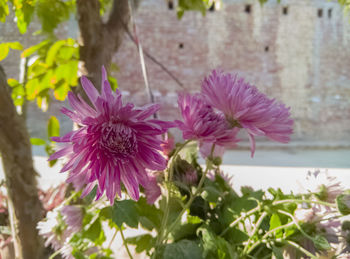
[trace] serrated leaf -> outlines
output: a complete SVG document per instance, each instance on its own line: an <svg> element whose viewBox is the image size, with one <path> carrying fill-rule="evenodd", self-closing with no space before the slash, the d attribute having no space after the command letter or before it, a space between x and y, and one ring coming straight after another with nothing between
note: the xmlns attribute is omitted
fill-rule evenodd
<svg viewBox="0 0 350 259"><path fill-rule="evenodd" d="M112 219L114 223L116 223L119 228L121 228L123 224L124 223L130 227L134 228L138 228L139 216L138 211L135 204L135 201L131 200L123 200L121 201L115 201L115 202L112 208Z"/></svg>
<svg viewBox="0 0 350 259"><path fill-rule="evenodd" d="M51 116L48 122L48 136L49 138L55 136L59 136L60 130L60 125L58 120L55 116Z"/></svg>
<svg viewBox="0 0 350 259"><path fill-rule="evenodd" d="M329 243L325 237L320 235L317 235L314 239L313 237L313 242L316 248L322 250L326 250L331 249L331 247Z"/></svg>
<svg viewBox="0 0 350 259"><path fill-rule="evenodd" d="M136 249L135 249L137 253L140 253L144 251L148 251L152 249L154 247L155 243L155 238L153 237L149 234L143 234L145 235L141 235L129 238L126 239L127 243L132 244L136 246Z"/></svg>
<svg viewBox="0 0 350 259"><path fill-rule="evenodd" d="M181 240L181 241L167 245L166 246L164 250L163 257L163 259L202 259L202 250L198 244L194 241L190 240Z"/></svg>
<svg viewBox="0 0 350 259"><path fill-rule="evenodd" d="M30 141L32 145L45 145L46 143L43 139L37 138L30 138Z"/></svg>
<svg viewBox="0 0 350 259"><path fill-rule="evenodd" d="M0 61L4 60L7 56L9 51L9 48L8 43L1 43L0 46Z"/></svg>

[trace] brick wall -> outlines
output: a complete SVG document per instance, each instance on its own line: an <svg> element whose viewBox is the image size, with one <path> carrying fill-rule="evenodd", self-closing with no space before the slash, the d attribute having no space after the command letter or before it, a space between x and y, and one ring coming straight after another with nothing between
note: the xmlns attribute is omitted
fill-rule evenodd
<svg viewBox="0 0 350 259"><path fill-rule="evenodd" d="M143 48L159 60L182 81L187 91L199 91L202 78L213 68L221 68L226 71L238 73L245 77L262 91L292 107L292 113L296 122L294 140L334 142L341 141L350 143L350 77L349 73L350 63L350 19L336 2L289 0L280 4L270 1L262 7L255 1L223 1L220 9L203 16L199 13L189 12L179 21L174 10L169 10L164 0L149 0L143 2L135 16ZM130 92L130 99L142 104L148 99L143 87L143 82L138 53L133 43L126 39L122 47L115 57L115 61L121 70L116 75L122 89ZM176 92L182 90L169 76L150 60L146 59L150 83L157 95L157 99L168 109L162 111L163 117L178 116L176 108ZM318 16L321 9L322 17Z"/></svg>
<svg viewBox="0 0 350 259"><path fill-rule="evenodd" d="M262 91L292 107L292 113L295 120L295 133L292 138L296 141L315 143L320 142L331 143L350 144L350 19L337 3L324 0L295 0L283 1L279 4L273 0L262 6L255 0L222 0L221 9L210 12L204 17L199 12L187 12L181 20L177 20L175 10L169 10L165 0L144 0L136 13L135 18L143 48L168 68L184 85L186 91L199 91L201 81L212 68L220 68L226 71L238 73ZM120 88L128 99L140 105L148 102L142 75L139 56L135 46L126 36L121 49L113 58L120 70L112 74L117 77ZM154 92L156 101L162 104L163 108L160 114L161 118L172 119L179 116L176 101L176 92L183 91L159 66L146 58L146 62L150 84ZM26 47L40 40L37 36L28 34L24 37L18 33L14 23L0 24L0 41L20 40ZM19 54L12 51L11 57L2 62L10 77L18 77ZM76 36L77 26L73 19L59 30L62 36ZM31 33L41 28L36 22L28 28Z"/></svg>

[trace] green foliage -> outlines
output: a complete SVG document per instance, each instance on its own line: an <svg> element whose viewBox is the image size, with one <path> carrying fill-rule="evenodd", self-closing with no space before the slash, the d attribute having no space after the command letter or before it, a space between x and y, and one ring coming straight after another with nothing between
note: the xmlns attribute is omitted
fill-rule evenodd
<svg viewBox="0 0 350 259"><path fill-rule="evenodd" d="M155 239L152 235L148 234L143 234L145 235L141 235L129 238L126 239L128 243L136 246L135 252L136 251L137 253L141 253L145 251L148 252L155 246Z"/></svg>
<svg viewBox="0 0 350 259"><path fill-rule="evenodd" d="M207 0L179 0L178 3L177 9L177 13L178 19L181 19L185 12L186 11L198 11L202 13L202 15L205 15L207 9L210 7L211 1Z"/></svg>
<svg viewBox="0 0 350 259"><path fill-rule="evenodd" d="M342 215L349 215L350 213L350 194L340 194L342 195L338 195L336 199L336 202L338 210Z"/></svg>
<svg viewBox="0 0 350 259"><path fill-rule="evenodd" d="M0 1L0 22L5 22L6 20L6 18L9 14L9 8L8 3L7 5L8 0L2 0L4 1Z"/></svg>
<svg viewBox="0 0 350 259"><path fill-rule="evenodd" d="M10 1L13 6L15 12L17 24L17 26L21 34L22 34L26 33L27 29L28 26L32 19L35 7L35 0L10 0Z"/></svg>
<svg viewBox="0 0 350 259"><path fill-rule="evenodd" d="M32 145L44 145L46 144L45 140L38 138L30 138L30 141Z"/></svg>
<svg viewBox="0 0 350 259"><path fill-rule="evenodd" d="M74 0L65 1L61 0L50 1L44 0L36 0L36 13L40 21L42 26L42 30L45 32L52 33L55 28L61 23L69 18L70 14L74 11L75 4Z"/></svg>
<svg viewBox="0 0 350 259"><path fill-rule="evenodd" d="M10 49L18 50L22 50L23 49L22 45L18 42L8 42L4 43L1 43L0 46L0 61L4 60L8 55Z"/></svg>
<svg viewBox="0 0 350 259"><path fill-rule="evenodd" d="M165 259L202 259L202 250L198 243L194 241L190 240L183 239L181 241L166 245L164 251L162 258Z"/></svg>
<svg viewBox="0 0 350 259"><path fill-rule="evenodd" d="M120 228L121 228L124 223L130 227L132 228L136 228L138 227L139 217L138 211L137 209L136 202L132 200L123 200L119 201L115 201L115 202L112 208L112 219L115 224Z"/></svg>
<svg viewBox="0 0 350 259"><path fill-rule="evenodd" d="M55 116L51 116L48 122L48 137L59 136L60 128L59 122L57 118Z"/></svg>
<svg viewBox="0 0 350 259"><path fill-rule="evenodd" d="M78 45L74 39L67 39L65 40L54 41L48 40L44 41L23 51L22 57L27 57L36 53L38 58L28 67L28 79L25 86L28 100L32 100L37 99L37 103L40 109L43 102L49 103L50 99L49 91L51 88L54 92L54 96L57 100L64 101L68 92L72 87L77 85L78 80L77 76L79 55Z"/></svg>

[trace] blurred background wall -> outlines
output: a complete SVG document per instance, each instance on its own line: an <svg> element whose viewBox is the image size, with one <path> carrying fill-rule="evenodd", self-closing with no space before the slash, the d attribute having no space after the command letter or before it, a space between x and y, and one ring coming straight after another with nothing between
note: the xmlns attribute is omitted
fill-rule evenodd
<svg viewBox="0 0 350 259"><path fill-rule="evenodd" d="M161 103L163 108L160 114L161 118L172 119L179 116L176 101L178 92L183 90L194 92L200 89L201 80L214 68L220 68L225 71L239 74L270 96L285 103L290 106L295 125L292 144L302 147L350 147L350 18L336 1L314 0L296 0L282 1L279 5L276 0L271 0L261 6L258 1L224 0L213 5L210 11L204 17L198 12L187 12L179 21L176 16L175 5L172 1L156 0L144 0L134 15L140 40L145 51L157 59L183 83L182 88L150 59L146 58L146 62L149 80L157 102ZM138 52L133 42L126 35L122 46L114 58L114 65L110 72L117 78L120 89L124 92L125 98L141 105L149 101L144 85ZM40 41L35 35L24 38L19 34L15 24L0 24L0 41L20 40L25 47ZM39 112L33 105L30 109L29 126L32 135L46 134L46 125L40 125L41 118L48 116ZM18 77L18 53L12 53L13 58L7 58L3 63L9 77ZM57 31L63 36L78 37L77 26L73 18ZM40 28L39 24L33 23L29 28L33 33ZM53 104L49 112L58 115L57 105ZM69 122L60 117L64 127L70 127ZM279 145L276 143L266 143L260 138L261 145Z"/></svg>

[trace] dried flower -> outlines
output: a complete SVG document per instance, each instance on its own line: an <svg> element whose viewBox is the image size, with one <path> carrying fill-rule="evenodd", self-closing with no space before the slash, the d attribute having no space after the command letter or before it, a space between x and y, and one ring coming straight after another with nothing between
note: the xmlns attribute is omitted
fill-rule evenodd
<svg viewBox="0 0 350 259"><path fill-rule="evenodd" d="M289 108L286 108L285 105L277 102L273 99L269 99L266 95L258 91L256 87L244 82L244 79L230 74L225 74L214 69L211 74L202 82L202 93L208 104L222 112L232 127L244 128L248 132L251 144L251 154L254 155L255 149L255 140L254 136L265 136L273 140L284 143L289 142L292 131L293 121L290 117Z"/></svg>
<svg viewBox="0 0 350 259"><path fill-rule="evenodd" d="M147 118L153 114L159 109L159 105L154 104L135 109L134 104L128 103L123 105L120 91L113 92L107 79L106 71L102 68L102 90L100 94L86 77L81 77L81 83L93 106L89 106L80 96L76 97L72 92L68 92L68 99L73 111L63 108L61 111L81 127L77 130L72 131L62 137L53 137L53 141L65 143L64 147L50 157L51 160L66 156L68 157L68 161L60 172L69 171L70 175L67 181L72 183L77 179L86 186L83 192L83 196L88 194L97 183L97 192L96 199L100 198L106 190L107 199L113 204L116 193L121 197L121 183L123 183L129 195L136 201L139 197L139 185L146 186L148 181L147 170L163 170L166 166L166 160L160 153L162 149L161 135L165 133L169 127L174 127L173 123Z"/></svg>

